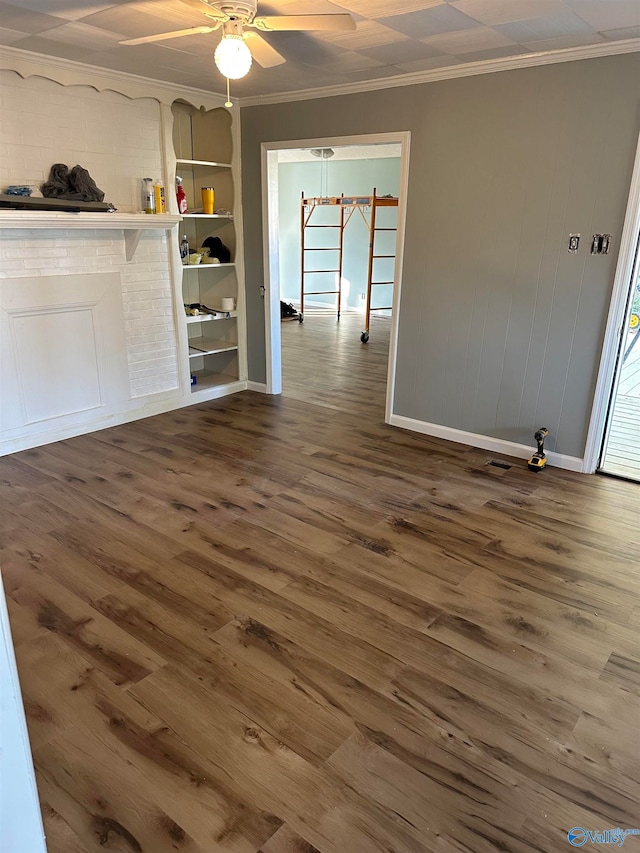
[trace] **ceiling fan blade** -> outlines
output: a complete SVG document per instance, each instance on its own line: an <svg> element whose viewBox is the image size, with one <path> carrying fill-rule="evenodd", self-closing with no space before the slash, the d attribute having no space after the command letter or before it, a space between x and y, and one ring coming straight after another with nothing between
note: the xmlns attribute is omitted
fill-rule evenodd
<svg viewBox="0 0 640 853"><path fill-rule="evenodd" d="M185 36L210 33L219 28L220 24L210 26L202 26L142 37L124 40L119 42L119 44L126 45L136 45L162 41Z"/></svg>
<svg viewBox="0 0 640 853"><path fill-rule="evenodd" d="M284 57L269 44L260 34L253 32L245 32L244 37L252 54L254 60L264 68L270 68L282 64L286 61Z"/></svg>
<svg viewBox="0 0 640 853"><path fill-rule="evenodd" d="M350 14L344 14L263 16L257 17L249 25L263 31L329 31L348 31L356 29L356 23Z"/></svg>

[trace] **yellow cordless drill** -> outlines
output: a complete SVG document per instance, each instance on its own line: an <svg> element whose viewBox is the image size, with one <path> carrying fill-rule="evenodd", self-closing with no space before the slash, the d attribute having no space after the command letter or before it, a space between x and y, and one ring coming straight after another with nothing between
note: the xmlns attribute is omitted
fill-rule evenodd
<svg viewBox="0 0 640 853"><path fill-rule="evenodd" d="M528 469L536 472L542 470L547 464L547 458L544 451L544 440L549 434L549 429L542 427L535 432L534 437L537 443L537 450L531 457L528 462Z"/></svg>

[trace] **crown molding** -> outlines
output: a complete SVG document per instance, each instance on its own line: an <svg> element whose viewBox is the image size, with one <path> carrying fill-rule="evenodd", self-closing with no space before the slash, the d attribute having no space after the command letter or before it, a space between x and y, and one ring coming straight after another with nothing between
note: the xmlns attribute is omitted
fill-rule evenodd
<svg viewBox="0 0 640 853"><path fill-rule="evenodd" d="M402 74L391 77L318 88L251 97L235 98L235 104L240 107L284 103L380 90L565 62L631 53L640 51L640 38L558 50L534 53L445 67L428 71ZM181 85L56 57L26 51L8 46L0 46L0 69L14 71L22 77L41 76L65 86L78 85L90 86L99 91L114 91L133 99L146 97L156 99L161 103L170 104L177 99L186 100L196 106L208 109L223 106L226 99L224 94Z"/></svg>
<svg viewBox="0 0 640 853"><path fill-rule="evenodd" d="M41 76L64 86L80 85L89 86L99 91L114 91L132 99L141 98L153 98L161 103L170 104L177 99L187 100L195 106L209 109L225 105L225 95L199 89L90 65L62 58L30 52L3 45L0 49L0 69L13 71L25 79L34 76Z"/></svg>
<svg viewBox="0 0 640 853"><path fill-rule="evenodd" d="M427 71L402 74L390 77L325 87L252 97L243 97L240 102L241 107L275 104L381 90L505 71L636 52L640 51L640 38L630 39L558 50L541 52L444 67Z"/></svg>

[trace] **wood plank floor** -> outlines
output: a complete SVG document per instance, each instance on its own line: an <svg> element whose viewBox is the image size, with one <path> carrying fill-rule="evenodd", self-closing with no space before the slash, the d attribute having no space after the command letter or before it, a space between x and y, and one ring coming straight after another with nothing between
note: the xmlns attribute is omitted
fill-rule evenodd
<svg viewBox="0 0 640 853"><path fill-rule="evenodd" d="M532 475L519 460L509 468L491 467L486 453L384 426L385 320L374 322L369 346L359 344L359 320L312 318L283 327L286 395L277 399L249 392L0 459L0 553L50 853L169 853L417 853L565 851L570 827L598 830L639 826L640 616L639 534L640 492L636 484L550 469Z"/></svg>

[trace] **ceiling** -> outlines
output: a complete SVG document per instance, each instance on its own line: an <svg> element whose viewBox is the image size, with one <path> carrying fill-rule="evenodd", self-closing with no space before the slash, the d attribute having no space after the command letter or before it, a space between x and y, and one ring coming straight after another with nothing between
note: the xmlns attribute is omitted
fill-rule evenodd
<svg viewBox="0 0 640 853"><path fill-rule="evenodd" d="M265 70L254 64L246 79L232 82L232 95L252 98L294 91L370 81L480 61L588 45L596 45L640 37L640 0L395 0L259 0L258 14L297 14L350 12L358 23L355 32L327 33L269 33L264 36L287 60L286 64ZM191 0L17 0L13 3L0 1L0 43L24 50L221 93L225 83L213 65L212 53L220 37L217 33L177 38L167 42L121 47L121 40L209 23Z"/></svg>

